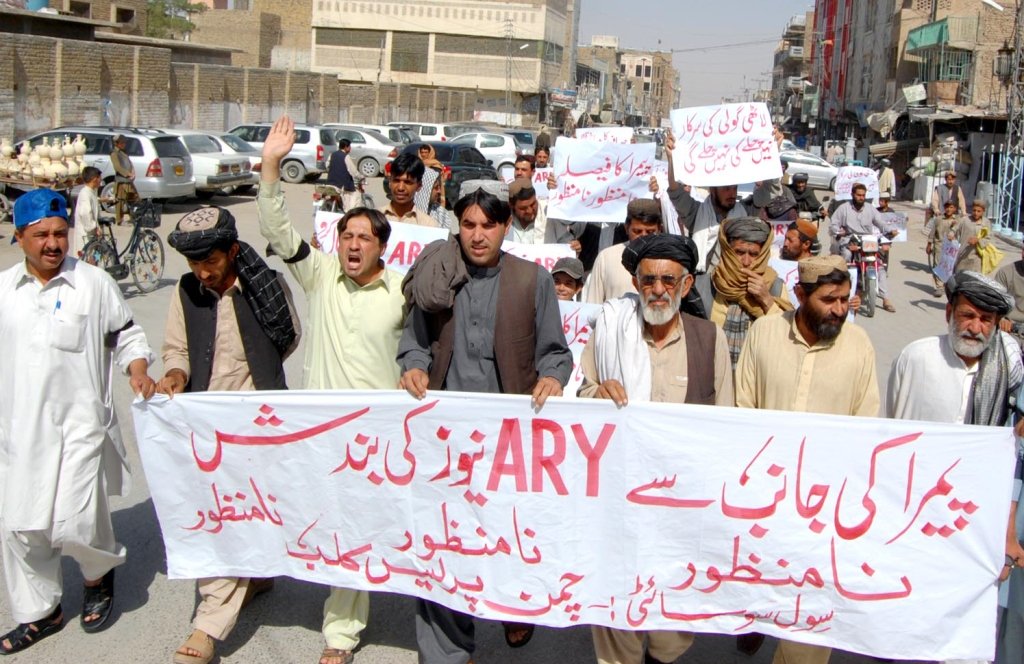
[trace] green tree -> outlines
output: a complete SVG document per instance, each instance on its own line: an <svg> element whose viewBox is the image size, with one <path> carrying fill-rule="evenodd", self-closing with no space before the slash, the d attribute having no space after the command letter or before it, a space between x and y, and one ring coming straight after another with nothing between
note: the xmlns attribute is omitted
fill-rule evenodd
<svg viewBox="0 0 1024 664"><path fill-rule="evenodd" d="M200 3L193 3L186 0L147 0L148 12L146 36L155 38L170 39L180 39L195 29L196 25L190 21L191 17L206 10L207 6Z"/></svg>

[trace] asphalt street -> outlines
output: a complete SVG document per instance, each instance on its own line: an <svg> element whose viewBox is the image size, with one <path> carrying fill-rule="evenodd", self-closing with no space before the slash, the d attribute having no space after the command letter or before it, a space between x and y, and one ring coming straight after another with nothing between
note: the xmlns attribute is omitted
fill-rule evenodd
<svg viewBox="0 0 1024 664"><path fill-rule="evenodd" d="M167 580L163 542L136 447L130 412L131 394L125 378L116 380L116 405L131 458L135 484L129 495L113 500L115 532L128 549L128 563L117 570L116 599L112 627L98 634L86 635L80 627L81 577L76 565L66 558L64 607L67 624L63 632L10 659L14 662L170 662L172 653L190 633L190 619L197 600L193 582ZM325 587L281 577L272 592L257 598L243 613L232 635L219 646L220 661L227 663L317 663L323 644L320 632ZM891 362L905 345L918 338L944 332L944 299L934 298L923 249L923 210L898 203L895 208L910 211L910 241L893 246L889 282L896 313L887 313L879 308L874 318L857 318L873 339L880 386L883 391ZM532 642L521 650L508 650L497 623L479 622L477 664L512 662L535 664L589 663L595 661L588 627L577 627L561 630L539 628ZM413 599L376 593L371 597L371 615L355 661L361 664L410 664L416 661ZM166 267L159 289L141 296L127 280L120 283L138 322L142 324L157 355L163 340L166 311L178 277L187 270L185 260L165 244ZM775 648L771 639L754 658L735 653L732 636L702 635L680 662L699 664L722 663L767 664ZM214 203L229 208L236 217L241 237L263 251L254 199L252 195L214 198ZM312 233L311 199L313 185L284 185L294 223L305 237ZM23 258L19 247L9 244L13 229L10 223L0 225L0 269L5 269ZM164 239L180 217L198 204L167 204L159 232ZM301 383L301 347L286 364L291 384ZM867 663L877 660L837 651L830 660L835 664ZM5 593L0 593L0 630L13 628ZM299 287L291 281L300 315L304 315L306 303ZM380 179L375 179L370 190L378 203L385 200ZM1008 262L1020 255L1018 249L1002 244ZM155 380L163 374L159 361L150 371ZM284 272L282 264L276 258L271 265ZM117 235L127 237L128 229L120 228Z"/></svg>

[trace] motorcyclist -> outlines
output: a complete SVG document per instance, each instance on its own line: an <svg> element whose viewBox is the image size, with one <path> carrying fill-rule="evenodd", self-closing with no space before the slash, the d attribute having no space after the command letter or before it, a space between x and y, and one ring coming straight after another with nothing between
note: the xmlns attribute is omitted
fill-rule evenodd
<svg viewBox="0 0 1024 664"><path fill-rule="evenodd" d="M874 206L866 204L866 186L862 183L855 183L851 190L851 199L849 203L838 208L832 217L830 223L830 232L832 239L832 253L842 255L847 262L851 262L853 250L859 250L859 246L853 241L854 236L867 235L881 235L892 239L899 231L894 225L887 222ZM883 299L882 308L889 312L895 312L895 307L887 296L887 270L880 259L877 267L878 293Z"/></svg>
<svg viewBox="0 0 1024 664"><path fill-rule="evenodd" d="M807 173L800 172L793 175L791 184L789 186L797 203L798 212L809 212L820 218L825 216L825 209L816 197L813 191L808 185L809 177Z"/></svg>

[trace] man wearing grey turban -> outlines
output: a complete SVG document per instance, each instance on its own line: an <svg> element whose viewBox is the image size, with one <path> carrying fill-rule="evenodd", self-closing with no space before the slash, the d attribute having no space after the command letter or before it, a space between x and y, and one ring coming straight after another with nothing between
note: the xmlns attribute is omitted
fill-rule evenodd
<svg viewBox="0 0 1024 664"><path fill-rule="evenodd" d="M948 302L946 306L947 334L919 339L905 347L893 364L889 378L886 409L888 417L983 426L1007 426L1010 422L1024 374L1019 345L1010 335L999 330L999 322L1014 306L1013 298L1001 284L976 272L964 271L953 276L944 284ZM1017 503L1022 494L1020 451L1018 447L1014 489L1007 531L1005 564L1000 575L1001 582L1009 578L1010 609L1001 611L1000 639L996 661L1018 661L1021 641L1024 637L1024 580L1019 569L1024 563L1024 552L1019 541L1021 533L1017 526ZM993 467L993 473L1008 472L1008 468ZM1006 653L1006 643L1017 644ZM1013 659L1004 659L1011 652Z"/></svg>

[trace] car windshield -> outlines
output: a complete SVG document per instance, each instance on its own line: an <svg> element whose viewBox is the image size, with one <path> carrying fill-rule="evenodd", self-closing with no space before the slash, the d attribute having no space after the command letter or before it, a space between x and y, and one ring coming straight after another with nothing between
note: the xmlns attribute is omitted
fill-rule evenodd
<svg viewBox="0 0 1024 664"><path fill-rule="evenodd" d="M383 134L376 130L369 129L365 129L361 131L366 135L373 138L381 143L388 144L393 144L394 142Z"/></svg>
<svg viewBox="0 0 1024 664"><path fill-rule="evenodd" d="M187 158L189 154L184 144L176 136L165 136L163 137L154 137L151 139L154 145L156 152L159 157L182 157Z"/></svg>
<svg viewBox="0 0 1024 664"><path fill-rule="evenodd" d="M260 152L252 145L238 137L232 134L224 134L219 137L226 145L237 152L254 153Z"/></svg>
<svg viewBox="0 0 1024 664"><path fill-rule="evenodd" d="M189 151L194 154L211 153L216 153L221 151L219 146L210 136L196 134L196 135L189 134L181 137Z"/></svg>
<svg viewBox="0 0 1024 664"><path fill-rule="evenodd" d="M452 155L453 149L450 145L446 144L439 145L435 143L434 148L436 157L439 161L447 163L452 161ZM418 155L418 149L413 153Z"/></svg>

